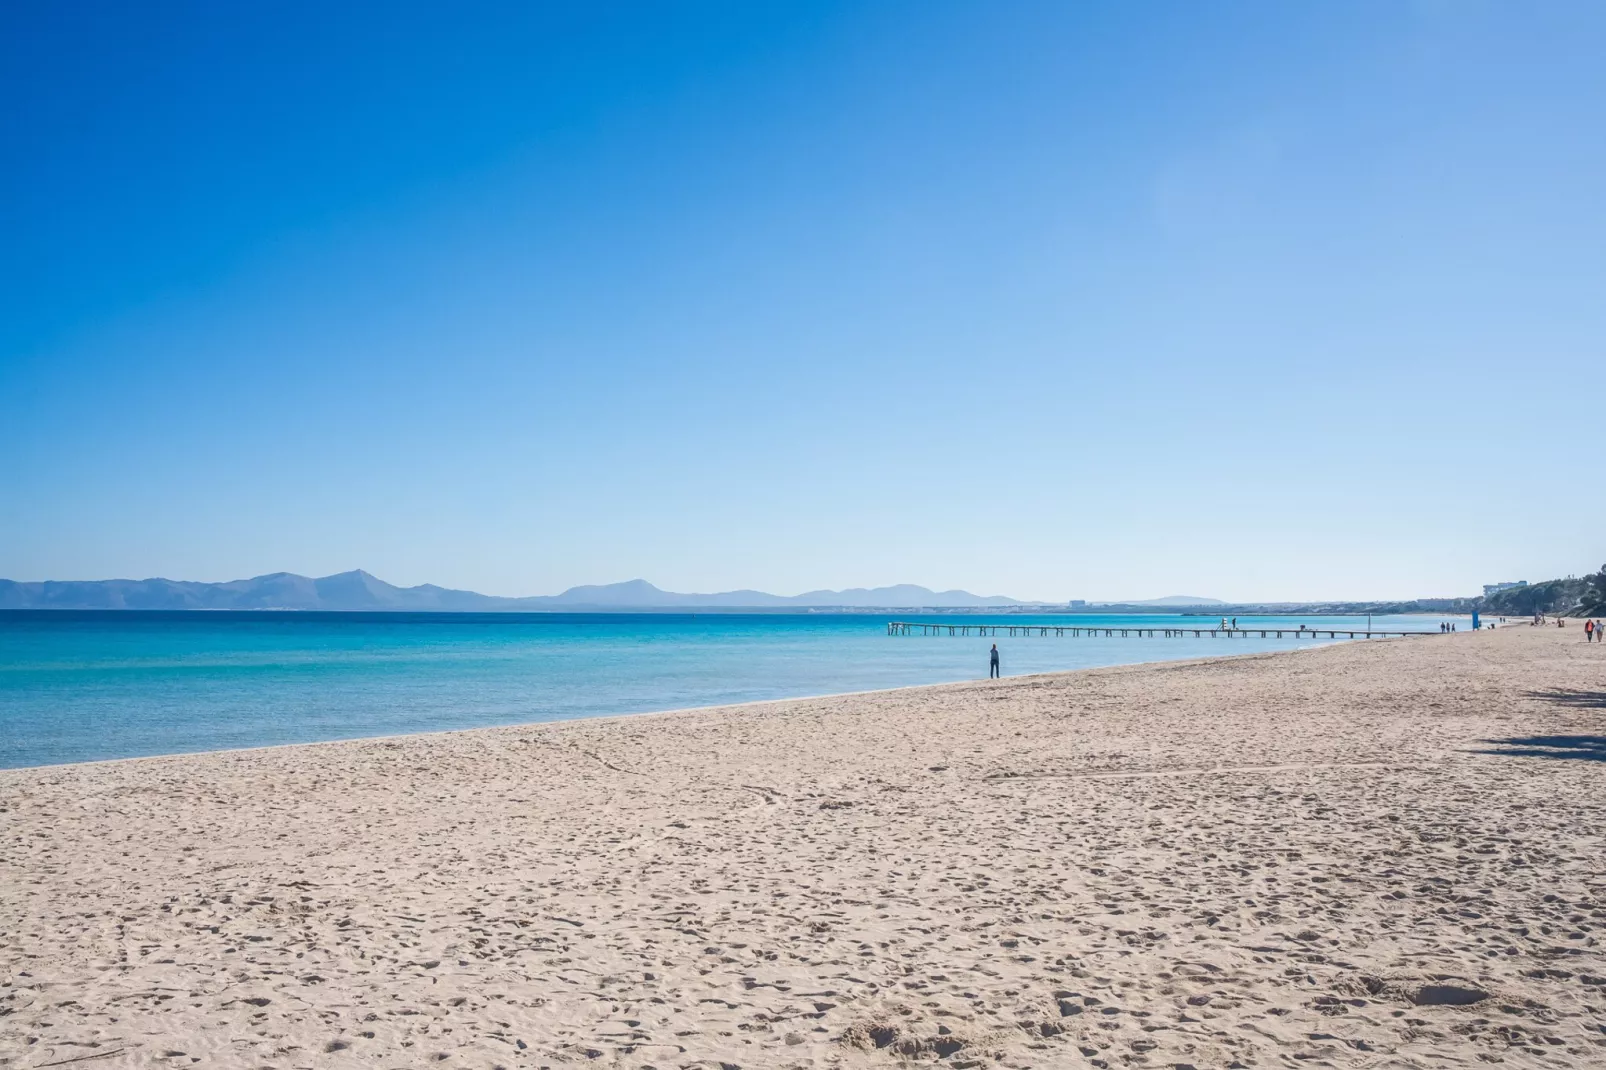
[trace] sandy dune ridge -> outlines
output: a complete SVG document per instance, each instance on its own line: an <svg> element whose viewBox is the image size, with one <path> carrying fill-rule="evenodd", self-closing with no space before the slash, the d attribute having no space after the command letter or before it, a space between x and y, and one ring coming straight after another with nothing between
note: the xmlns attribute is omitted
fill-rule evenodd
<svg viewBox="0 0 1606 1070"><path fill-rule="evenodd" d="M799 1067L925 1064L960 1067L1606 1066L1606 648L1583 646L1581 632L1521 628L1174 664L1119 668L666 715L0 772L0 1064L9 1067Z"/></svg>

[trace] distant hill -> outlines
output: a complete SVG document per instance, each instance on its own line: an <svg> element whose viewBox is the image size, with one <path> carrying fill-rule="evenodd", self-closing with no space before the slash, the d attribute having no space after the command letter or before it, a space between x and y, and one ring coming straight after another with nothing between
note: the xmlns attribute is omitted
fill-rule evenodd
<svg viewBox="0 0 1606 1070"><path fill-rule="evenodd" d="M1153 599L1127 603L1123 604L1138 606L1159 607L1204 606L1224 606L1230 603L1216 599L1182 595L1176 595Z"/></svg>
<svg viewBox="0 0 1606 1070"><path fill-rule="evenodd" d="M478 610L492 608L507 600L427 585L401 589L360 570L319 578L280 572L221 584L162 579L83 581L49 581L26 584L0 579L0 609L127 609L136 610L277 609L318 610Z"/></svg>
<svg viewBox="0 0 1606 1070"><path fill-rule="evenodd" d="M1606 613L1606 564L1600 572L1584 576L1549 580L1494 592L1481 599L1481 609L1486 615L1528 616L1538 613L1557 615L1589 616Z"/></svg>
<svg viewBox="0 0 1606 1070"><path fill-rule="evenodd" d="M402 588L385 582L359 569L317 579L284 572L221 583L204 583L169 579L19 582L0 580L0 609L250 610L255 609L319 611L549 611L567 609L608 609L844 607L849 608L961 608L1018 606L1026 603L1000 596L980 596L957 590L938 592L912 585L838 591L821 590L790 597L745 590L708 594L668 593L641 579L612 584L573 587L559 595L511 598L425 585Z"/></svg>

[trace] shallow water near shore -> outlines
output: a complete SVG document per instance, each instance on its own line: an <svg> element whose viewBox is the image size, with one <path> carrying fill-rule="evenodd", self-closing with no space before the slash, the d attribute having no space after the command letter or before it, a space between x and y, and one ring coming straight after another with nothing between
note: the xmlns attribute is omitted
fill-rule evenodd
<svg viewBox="0 0 1606 1070"><path fill-rule="evenodd" d="M957 681L986 676L988 648L997 641L1006 675L1309 647L1329 640L1257 638L1039 637L889 637L885 625L890 618L968 623L1210 627L1219 617L1168 614L1108 616L938 615L905 611L894 614L376 614L55 612L0 612L0 768L572 719ZM1365 627L1365 617L1244 617L1240 627ZM1441 617L1374 617L1373 627L1435 631Z"/></svg>

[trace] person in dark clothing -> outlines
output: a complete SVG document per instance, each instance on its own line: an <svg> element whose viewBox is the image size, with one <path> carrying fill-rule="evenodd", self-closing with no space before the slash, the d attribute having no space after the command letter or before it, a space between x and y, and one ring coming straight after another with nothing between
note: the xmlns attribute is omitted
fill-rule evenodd
<svg viewBox="0 0 1606 1070"><path fill-rule="evenodd" d="M990 654L990 664L989 679L1000 677L1000 655L996 644L993 643Z"/></svg>

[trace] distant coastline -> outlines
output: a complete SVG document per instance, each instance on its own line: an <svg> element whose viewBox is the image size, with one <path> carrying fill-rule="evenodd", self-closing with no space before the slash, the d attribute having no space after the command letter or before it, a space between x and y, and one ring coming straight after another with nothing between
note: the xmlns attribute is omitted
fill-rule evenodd
<svg viewBox="0 0 1606 1070"><path fill-rule="evenodd" d="M817 591L789 597L748 590L708 594L686 594L664 591L643 580L575 587L557 595L522 597L495 596L427 584L400 588L361 570L315 578L284 572L218 583L166 579L20 582L0 579L0 609L151 610L247 610L468 612L633 611L660 609L755 609L839 607L990 607L1028 604L1001 596L978 596L962 590L938 592L911 585L838 591Z"/></svg>
<svg viewBox="0 0 1606 1070"><path fill-rule="evenodd" d="M611 584L578 586L551 596L503 597L428 584L399 588L360 569L318 578L283 572L219 583L171 580L166 578L23 582L0 579L0 609L142 610L257 610L462 612L625 611L699 609L762 610L789 609L991 609L1057 607L1056 603L1025 601L998 595L977 595L961 590L936 591L916 585L814 591L794 596L780 596L750 589L707 594L669 592L640 579ZM1155 608L1225 604L1212 599L1175 596L1138 604Z"/></svg>
<svg viewBox="0 0 1606 1070"><path fill-rule="evenodd" d="M743 613L884 612L1109 614L1114 613L1262 614L1469 613L1482 601L1474 598L1433 598L1402 601L1237 603L1189 595L1119 602L1054 602L1021 600L999 595L977 595L962 590L936 591L915 585L812 591L791 597L750 590L702 594L669 592L640 579L615 584L578 586L551 596L503 597L427 584L400 588L361 570L315 578L284 572L218 583L166 579L20 582L0 579L0 611L205 611L483 613L632 613L699 612Z"/></svg>

